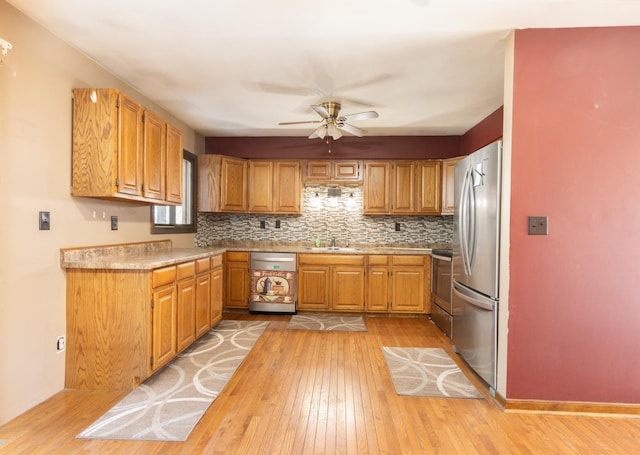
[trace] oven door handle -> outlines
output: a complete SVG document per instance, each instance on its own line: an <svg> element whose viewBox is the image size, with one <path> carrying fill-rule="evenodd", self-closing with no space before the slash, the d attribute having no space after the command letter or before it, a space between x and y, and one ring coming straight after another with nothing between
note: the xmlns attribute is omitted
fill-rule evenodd
<svg viewBox="0 0 640 455"><path fill-rule="evenodd" d="M432 258L434 259L443 260L441 261L451 262L452 260L450 257L442 256L436 254L432 254Z"/></svg>

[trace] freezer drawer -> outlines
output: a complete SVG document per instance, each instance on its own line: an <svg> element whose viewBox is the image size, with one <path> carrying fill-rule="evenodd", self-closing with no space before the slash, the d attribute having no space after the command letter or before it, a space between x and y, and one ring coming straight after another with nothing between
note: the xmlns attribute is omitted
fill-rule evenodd
<svg viewBox="0 0 640 455"><path fill-rule="evenodd" d="M497 301L489 299L455 282L453 288L453 302L458 311L454 314L453 329L453 339L454 350L462 356L469 366L495 390L496 386L497 336Z"/></svg>
<svg viewBox="0 0 640 455"><path fill-rule="evenodd" d="M452 335L452 328L453 320L452 316L445 311L432 301L431 306L431 318L434 323L438 327L451 339Z"/></svg>

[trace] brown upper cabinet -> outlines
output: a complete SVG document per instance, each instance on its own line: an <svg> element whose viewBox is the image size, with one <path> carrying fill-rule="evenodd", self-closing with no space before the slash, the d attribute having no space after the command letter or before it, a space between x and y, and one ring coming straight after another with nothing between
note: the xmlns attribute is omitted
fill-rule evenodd
<svg viewBox="0 0 640 455"><path fill-rule="evenodd" d="M324 183L328 182L357 183L362 183L363 179L363 162L358 160L308 160L303 162L304 170L304 174L303 178L305 183Z"/></svg>
<svg viewBox="0 0 640 455"><path fill-rule="evenodd" d="M440 161L411 161L398 160L394 161L365 161L365 171L363 195L364 201L363 214L440 215L440 208L441 166Z"/></svg>
<svg viewBox="0 0 640 455"><path fill-rule="evenodd" d="M441 161L418 161L416 164L416 213L423 215L439 215L441 208Z"/></svg>
<svg viewBox="0 0 640 455"><path fill-rule="evenodd" d="M301 214L301 187L300 162L296 160L248 160L220 155L198 155L198 211L205 212L264 213L287 214Z"/></svg>
<svg viewBox="0 0 640 455"><path fill-rule="evenodd" d="M387 161L365 161L364 168L363 204L363 214L388 214L390 207L390 170L391 164Z"/></svg>
<svg viewBox="0 0 640 455"><path fill-rule="evenodd" d="M72 172L72 195L78 196L131 201L165 205L173 205L182 203L182 132L115 89L73 89Z"/></svg>
<svg viewBox="0 0 640 455"><path fill-rule="evenodd" d="M250 160L249 165L248 192L249 196L249 213L301 214L301 187L300 162L295 160L290 161L278 160L274 161L266 160Z"/></svg>
<svg viewBox="0 0 640 455"><path fill-rule="evenodd" d="M246 212L248 205L247 193L248 165L247 160L219 155L198 155L198 211L205 212Z"/></svg>
<svg viewBox="0 0 640 455"><path fill-rule="evenodd" d="M167 123L167 145L166 180L166 188L165 197L166 201L178 204L182 204L183 174L183 136L182 131L172 125Z"/></svg>
<svg viewBox="0 0 640 455"><path fill-rule="evenodd" d="M442 161L442 206L441 214L446 215L454 215L454 178L455 164L465 157L461 156L456 158L446 159Z"/></svg>

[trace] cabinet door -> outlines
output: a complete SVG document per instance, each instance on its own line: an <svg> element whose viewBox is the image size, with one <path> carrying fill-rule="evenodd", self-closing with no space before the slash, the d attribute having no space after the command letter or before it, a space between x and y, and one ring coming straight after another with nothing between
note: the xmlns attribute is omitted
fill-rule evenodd
<svg viewBox="0 0 640 455"><path fill-rule="evenodd" d="M389 176L389 162L369 161L365 163L365 172L363 190L364 206L363 213L368 214L387 214L389 211L389 191L390 187Z"/></svg>
<svg viewBox="0 0 640 455"><path fill-rule="evenodd" d="M198 184L197 199L198 197L197 209L201 212L218 212L220 208L221 186L220 182L221 166L221 155L198 155L197 162Z"/></svg>
<svg viewBox="0 0 640 455"><path fill-rule="evenodd" d="M160 200L164 200L165 194L166 166L166 124L162 119L149 111L145 111L143 116L144 130L143 163L143 193L144 197Z"/></svg>
<svg viewBox="0 0 640 455"><path fill-rule="evenodd" d="M176 320L177 294L175 284L153 289L152 320L152 355L151 368L153 372L163 366L176 355L177 351L176 336Z"/></svg>
<svg viewBox="0 0 640 455"><path fill-rule="evenodd" d="M223 271L222 267L216 267L211 272L210 317L210 326L213 327L222 319L223 291Z"/></svg>
<svg viewBox="0 0 640 455"><path fill-rule="evenodd" d="M176 327L177 347L177 351L180 352L190 345L196 339L195 330L195 310L196 294L195 279L193 277L181 280L177 283L177 323Z"/></svg>
<svg viewBox="0 0 640 455"><path fill-rule="evenodd" d="M273 212L273 161L251 161L249 165L248 190L249 204L249 212Z"/></svg>
<svg viewBox="0 0 640 455"><path fill-rule="evenodd" d="M425 306L425 268L416 266L397 266L392 267L391 282L391 312L401 312L420 313L424 312Z"/></svg>
<svg viewBox="0 0 640 455"><path fill-rule="evenodd" d="M248 168L247 161L240 159L235 159L223 157L221 161L221 177L220 181L221 187L221 210L229 212L246 212L248 207L247 196L247 170Z"/></svg>
<svg viewBox="0 0 640 455"><path fill-rule="evenodd" d="M165 195L165 200L169 202L180 204L182 203L183 171L183 136L182 131L167 123L166 130L166 172Z"/></svg>
<svg viewBox="0 0 640 455"><path fill-rule="evenodd" d="M380 266L370 266L368 269L367 284L367 293L366 310L370 312L387 312L389 308L389 271L388 267Z"/></svg>
<svg viewBox="0 0 640 455"><path fill-rule="evenodd" d="M277 213L284 213L297 214L301 213L301 188L300 165L298 161L276 161L275 165L274 184L275 194L273 210Z"/></svg>
<svg viewBox="0 0 640 455"><path fill-rule="evenodd" d="M362 171L361 169L362 165L362 161L356 161L338 160L333 162L333 168L332 175L334 180L339 181L358 181L362 180Z"/></svg>
<svg viewBox="0 0 640 455"><path fill-rule="evenodd" d="M330 295L330 266L298 266L298 308L304 310L324 310L329 309Z"/></svg>
<svg viewBox="0 0 640 455"><path fill-rule="evenodd" d="M237 308L248 309L249 275L249 264L247 263L228 262L225 269L226 289L226 295L225 306L231 308Z"/></svg>
<svg viewBox="0 0 640 455"><path fill-rule="evenodd" d="M415 164L412 162L394 162L391 166L392 171L391 182L392 193L391 202L391 213L398 214L411 214L415 212Z"/></svg>
<svg viewBox="0 0 640 455"><path fill-rule="evenodd" d="M454 177L455 165L464 157L458 157L442 161L442 197L441 214L446 215L453 215L454 211Z"/></svg>
<svg viewBox="0 0 640 455"><path fill-rule="evenodd" d="M440 215L441 191L440 193L441 175L441 163L437 161L422 161L417 163L417 208L416 212L421 214L432 215Z"/></svg>
<svg viewBox="0 0 640 455"><path fill-rule="evenodd" d="M331 273L332 277L331 287L332 291L331 296L331 309L338 311L361 311L364 309L365 293L365 271L364 267L334 266Z"/></svg>
<svg viewBox="0 0 640 455"><path fill-rule="evenodd" d="M195 336L198 338L209 330L210 326L210 307L211 285L211 275L209 271L199 274L196 278L196 302L195 325Z"/></svg>
<svg viewBox="0 0 640 455"><path fill-rule="evenodd" d="M306 161L305 180L308 181L327 181L331 179L331 161L326 160L322 161Z"/></svg>
<svg viewBox="0 0 640 455"><path fill-rule="evenodd" d="M143 125L142 121L143 109L140 105L125 95L119 94L119 101L118 120L119 126L118 173L117 184L119 193L138 196L142 196L143 172Z"/></svg>

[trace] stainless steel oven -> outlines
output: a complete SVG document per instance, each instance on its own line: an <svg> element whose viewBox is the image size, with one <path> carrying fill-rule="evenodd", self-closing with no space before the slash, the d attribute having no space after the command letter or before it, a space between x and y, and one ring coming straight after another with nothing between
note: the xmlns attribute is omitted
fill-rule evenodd
<svg viewBox="0 0 640 455"><path fill-rule="evenodd" d="M451 339L453 330L452 286L452 265L451 252L447 250L432 250L432 272L431 305L431 318L436 325Z"/></svg>

